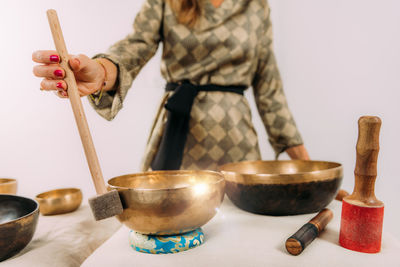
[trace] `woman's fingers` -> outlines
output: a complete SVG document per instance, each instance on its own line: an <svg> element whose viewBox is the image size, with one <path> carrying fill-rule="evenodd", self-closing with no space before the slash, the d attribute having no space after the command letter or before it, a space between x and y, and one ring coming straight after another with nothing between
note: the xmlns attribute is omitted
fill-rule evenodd
<svg viewBox="0 0 400 267"><path fill-rule="evenodd" d="M33 71L34 75L38 77L42 77L50 79L62 79L65 75L65 74L64 70L57 65L36 65L35 67L34 65Z"/></svg>
<svg viewBox="0 0 400 267"><path fill-rule="evenodd" d="M67 85L65 81L63 80L57 80L43 79L40 85L40 87L42 90L46 90L48 91L52 90L61 91L66 91L67 89Z"/></svg>
<svg viewBox="0 0 400 267"><path fill-rule="evenodd" d="M68 98L68 92L63 90L57 90L59 91L55 91L54 93L61 98ZM85 95L80 92L79 93L80 97L85 96Z"/></svg>
<svg viewBox="0 0 400 267"><path fill-rule="evenodd" d="M68 95L66 91L56 91L54 92L58 97L63 98L68 98Z"/></svg>
<svg viewBox="0 0 400 267"><path fill-rule="evenodd" d="M32 60L37 63L50 64L56 64L60 63L60 58L56 51L50 50L39 50L32 53ZM74 56L73 55L69 55L69 64L71 68L74 72L77 72L82 70L89 66L91 59L85 55L81 54L78 55Z"/></svg>
<svg viewBox="0 0 400 267"><path fill-rule="evenodd" d="M90 75L92 72L97 70L98 69L93 69L93 60L91 59L87 56L83 54L79 54L75 56L70 56L69 61L69 65L71 68L75 73L80 72L83 74L81 75Z"/></svg>
<svg viewBox="0 0 400 267"><path fill-rule="evenodd" d="M34 62L48 64L56 64L60 62L60 58L57 52L53 50L37 50L39 51L35 51L32 55L32 59Z"/></svg>
<svg viewBox="0 0 400 267"><path fill-rule="evenodd" d="M60 58L56 51L50 50L40 50L33 53L32 56L33 62L42 63L42 65L37 65L33 67L33 72L35 76L44 78L42 81L40 86L42 90L51 91L55 91L59 97L68 97L67 90L67 84L63 79L65 78L67 70L63 69L60 65ZM91 94L99 88L105 76L104 71L99 63L82 54L80 54L75 56L69 55L68 63L74 74L78 88L79 96L85 96Z"/></svg>
<svg viewBox="0 0 400 267"><path fill-rule="evenodd" d="M82 66L81 61L78 56L74 56L69 59L69 66L71 67L72 71L77 72L81 70Z"/></svg>
<svg viewBox="0 0 400 267"><path fill-rule="evenodd" d="M69 96L68 95L67 91L68 87L65 81L63 80L59 80L43 79L40 85L40 89L46 91L55 91L55 93L59 96L64 98ZM82 86L83 90L79 89L78 92L81 97L89 94L91 94L87 92L88 90L84 87L86 86Z"/></svg>

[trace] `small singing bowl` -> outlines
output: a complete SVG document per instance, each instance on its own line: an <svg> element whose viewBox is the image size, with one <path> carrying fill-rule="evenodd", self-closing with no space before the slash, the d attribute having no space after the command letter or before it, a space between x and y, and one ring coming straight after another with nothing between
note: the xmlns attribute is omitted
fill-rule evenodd
<svg viewBox="0 0 400 267"><path fill-rule="evenodd" d="M16 179L6 178L0 178L0 194L16 194L17 190L17 183Z"/></svg>
<svg viewBox="0 0 400 267"><path fill-rule="evenodd" d="M211 171L180 171L155 171L121 176L113 178L108 181L108 190L115 189L118 191L124 209L122 214L118 215L117 219L131 229L141 234L154 235L173 235L188 232L196 229L207 223L216 213L223 200L225 183L222 173Z"/></svg>
<svg viewBox="0 0 400 267"><path fill-rule="evenodd" d="M80 189L74 188L66 188L64 189L59 189L53 190L39 194L35 198L38 202L40 206L40 213L43 215L54 215L67 213L75 211L80 205L82 201L82 194Z"/></svg>
<svg viewBox="0 0 400 267"><path fill-rule="evenodd" d="M224 175L226 183L226 193L231 201L238 207L244 210L254 213L268 215L289 215L304 214L318 212L330 203L334 198L339 190L342 181L343 171L341 164L333 162L317 161L313 161L291 160L292 161L249 161L226 164L219 167L220 170Z"/></svg>
<svg viewBox="0 0 400 267"><path fill-rule="evenodd" d="M31 241L35 231L38 219L39 211L39 205L35 200L23 197L12 195L0 194L0 262L9 258L15 255L20 251L27 246L27 244Z"/></svg>

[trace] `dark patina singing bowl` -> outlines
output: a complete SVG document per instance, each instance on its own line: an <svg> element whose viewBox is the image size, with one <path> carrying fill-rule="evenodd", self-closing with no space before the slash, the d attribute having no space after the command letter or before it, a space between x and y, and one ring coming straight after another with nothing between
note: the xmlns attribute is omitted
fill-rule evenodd
<svg viewBox="0 0 400 267"><path fill-rule="evenodd" d="M116 177L108 181L109 189L117 189L124 209L122 214L117 216L118 220L134 231L144 234L163 235L167 235L178 234L194 230L208 222L216 213L224 197L224 178L222 174L218 172L208 171L153 171Z"/></svg>
<svg viewBox="0 0 400 267"><path fill-rule="evenodd" d="M13 195L0 194L0 262L13 256L23 249L31 240L34 234L38 220L39 206L37 202L31 199Z"/></svg>
<svg viewBox="0 0 400 267"><path fill-rule="evenodd" d="M224 175L226 182L226 193L231 201L238 207L242 209L253 213L269 215L289 215L304 214L318 212L330 203L334 198L339 190L342 181L343 171L341 164L332 162L318 161L310 161L295 160L291 161L249 161L245 162L231 163L220 166L220 170Z"/></svg>

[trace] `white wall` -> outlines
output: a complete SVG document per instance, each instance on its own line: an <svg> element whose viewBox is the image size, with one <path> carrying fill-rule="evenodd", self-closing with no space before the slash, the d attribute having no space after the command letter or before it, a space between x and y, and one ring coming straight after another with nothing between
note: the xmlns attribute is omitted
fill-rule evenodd
<svg viewBox="0 0 400 267"><path fill-rule="evenodd" d="M395 234L400 239L400 230L396 227L400 222L397 192L400 187L397 164L396 152L399 148L399 116L400 19L400 2L395 0L345 0L329 1L307 0L270 0L275 37L275 48L289 103L313 159L343 162L345 173L343 187L352 192L358 117L365 114L379 115L383 121L381 133L381 150L378 165L377 196L386 203L384 231ZM94 191L69 103L39 89L40 80L32 75L31 55L34 50L54 48L45 12L49 8L54 8L58 11L69 53L85 53L90 56L105 50L110 44L123 37L130 31L133 18L143 1L72 0L68 1L40 0L32 1L2 0L0 12L0 49L1 53L0 78L1 91L0 120L0 177L16 177L19 182L19 194L32 197L36 194L50 189L69 186L81 188L86 197L93 195ZM160 50L155 58L143 69L127 98L124 108L113 122L108 122L99 117L84 100L84 105L105 178L138 171L150 125L164 85L159 69ZM255 125L259 133L260 143L264 159L272 159L272 153L258 115L251 100Z"/></svg>

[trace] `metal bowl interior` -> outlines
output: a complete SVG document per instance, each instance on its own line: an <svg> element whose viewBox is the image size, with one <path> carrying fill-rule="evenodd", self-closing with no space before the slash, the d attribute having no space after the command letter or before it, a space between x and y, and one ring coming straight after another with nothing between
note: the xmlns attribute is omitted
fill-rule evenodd
<svg viewBox="0 0 400 267"><path fill-rule="evenodd" d="M16 179L8 178L0 178L0 194L16 194L17 190L17 181Z"/></svg>
<svg viewBox="0 0 400 267"><path fill-rule="evenodd" d="M293 160L289 161L251 161L225 164L219 168L224 175L226 180L226 193L233 203L240 208L254 213L272 215L289 215L310 213L319 211L331 202L339 190L342 181L343 171L341 164L333 162L319 161L310 161Z"/></svg>
<svg viewBox="0 0 400 267"><path fill-rule="evenodd" d="M193 230L207 223L216 213L224 197L224 178L222 174L218 172L208 171L155 171L142 173L126 175L113 178L108 181L109 189L114 189L118 190L124 209L123 213L116 217L129 228L143 234L166 235L179 234Z"/></svg>
<svg viewBox="0 0 400 267"><path fill-rule="evenodd" d="M74 188L65 188L63 189L58 189L45 192L37 195L35 199L37 200L40 205L40 213L43 215L54 215L67 213L75 211L81 205L82 199L82 193L80 189Z"/></svg>
<svg viewBox="0 0 400 267"><path fill-rule="evenodd" d="M38 219L39 209L38 211L39 206L37 202L31 199L13 195L0 194L0 262L13 256L23 249L31 240L35 231Z"/></svg>

